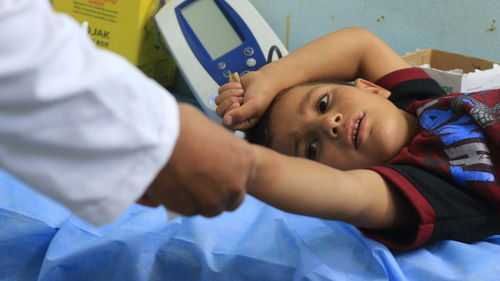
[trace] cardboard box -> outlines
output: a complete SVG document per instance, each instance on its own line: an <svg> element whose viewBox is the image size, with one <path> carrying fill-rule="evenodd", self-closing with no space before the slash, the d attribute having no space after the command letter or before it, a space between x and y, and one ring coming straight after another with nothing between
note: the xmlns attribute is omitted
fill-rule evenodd
<svg viewBox="0 0 500 281"><path fill-rule="evenodd" d="M471 92L496 88L500 88L500 67L496 62L477 58L454 53L447 52L434 49L418 50L413 53L406 54L403 58L412 65L424 68L427 73L440 84L447 93L460 92Z"/></svg>
<svg viewBox="0 0 500 281"><path fill-rule="evenodd" d="M88 22L88 33L97 46L114 52L123 56L149 76L157 81L165 87L170 87L174 85L176 68L173 58L162 49L153 22L153 16L161 5L166 2L163 0L53 0L52 4L56 11L67 13L81 23Z"/></svg>

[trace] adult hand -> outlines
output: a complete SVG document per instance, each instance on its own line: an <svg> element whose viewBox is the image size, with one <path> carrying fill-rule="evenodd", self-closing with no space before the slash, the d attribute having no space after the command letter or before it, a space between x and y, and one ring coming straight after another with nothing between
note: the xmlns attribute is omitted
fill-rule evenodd
<svg viewBox="0 0 500 281"><path fill-rule="evenodd" d="M199 214L209 217L217 215L226 210L230 211L236 209L243 201L246 191L247 184L252 180L255 171L255 155L250 145L244 140L233 135L207 118L199 111L190 105L180 104L180 134L170 160L151 185L138 203L153 206L164 204L168 209L184 215L194 215Z"/></svg>
<svg viewBox="0 0 500 281"><path fill-rule="evenodd" d="M228 128L234 130L240 130L244 131L253 127L258 120L264 113L280 89L276 89L273 78L259 71L255 71L247 74L241 77L241 83L237 82L231 82L221 86L218 91L219 95L215 101L217 105L216 113L223 118L223 125Z"/></svg>

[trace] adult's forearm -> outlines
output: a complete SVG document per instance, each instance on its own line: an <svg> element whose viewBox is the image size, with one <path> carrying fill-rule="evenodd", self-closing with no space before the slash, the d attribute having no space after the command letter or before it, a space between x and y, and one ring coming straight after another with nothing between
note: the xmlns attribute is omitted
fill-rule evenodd
<svg viewBox="0 0 500 281"><path fill-rule="evenodd" d="M5 169L30 186L64 204L78 215L94 224L101 224L113 220L131 205L144 191L168 159L175 142L178 131L178 114L176 101L166 90L143 74L135 67L119 56L96 48L89 38L82 33L79 25L67 16L54 14L47 0L12 0L10 5L0 6L0 102L0 168Z"/></svg>

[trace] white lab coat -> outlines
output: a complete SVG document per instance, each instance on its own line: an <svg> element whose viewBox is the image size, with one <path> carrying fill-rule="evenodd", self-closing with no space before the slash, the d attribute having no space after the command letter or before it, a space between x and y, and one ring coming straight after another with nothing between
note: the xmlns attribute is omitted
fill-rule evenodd
<svg viewBox="0 0 500 281"><path fill-rule="evenodd" d="M140 197L169 158L178 135L179 127L178 106L173 97L163 88L143 74L121 57L96 48L77 23L67 16L54 13L48 0L0 0L0 168L9 172L33 188L64 204L76 214L96 226L109 222L116 218Z"/></svg>

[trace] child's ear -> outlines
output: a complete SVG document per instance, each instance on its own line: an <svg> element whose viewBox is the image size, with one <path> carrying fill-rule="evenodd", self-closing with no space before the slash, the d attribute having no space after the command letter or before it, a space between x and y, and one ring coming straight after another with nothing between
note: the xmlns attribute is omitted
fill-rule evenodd
<svg viewBox="0 0 500 281"><path fill-rule="evenodd" d="M367 80L360 78L359 78L355 80L354 86L360 89L376 94L385 98L388 98L391 94L391 92L386 89L375 84Z"/></svg>

